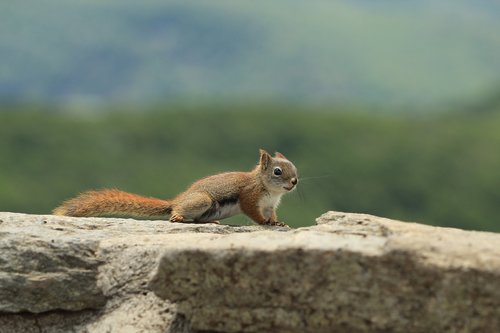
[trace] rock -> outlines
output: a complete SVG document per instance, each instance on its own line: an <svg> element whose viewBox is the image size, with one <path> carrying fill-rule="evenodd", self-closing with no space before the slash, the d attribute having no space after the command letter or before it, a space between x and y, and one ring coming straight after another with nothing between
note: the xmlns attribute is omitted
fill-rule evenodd
<svg viewBox="0 0 500 333"><path fill-rule="evenodd" d="M329 212L317 219L317 226L294 229L253 226L242 227L208 224L174 224L163 221L138 221L130 219L77 218L0 213L0 332L60 332L72 330L82 332L190 332L199 331L242 332L500 332L500 234L434 227L396 221L360 214Z"/></svg>
<svg viewBox="0 0 500 333"><path fill-rule="evenodd" d="M175 224L163 221L139 221L131 219L78 218L7 213L0 213L0 333L23 332L149 332L191 332L190 325L178 311L175 304L159 298L147 289L150 274L154 271L164 243L181 233L210 235L251 232L266 229L259 226L234 227L226 225L204 224Z"/></svg>
<svg viewBox="0 0 500 333"><path fill-rule="evenodd" d="M0 333L44 333L48 332L53 333L84 332L86 331L85 327L87 323L91 322L98 317L97 312L98 311L86 310L72 312L68 311L57 311L35 314L25 312L17 314L4 314L0 313Z"/></svg>

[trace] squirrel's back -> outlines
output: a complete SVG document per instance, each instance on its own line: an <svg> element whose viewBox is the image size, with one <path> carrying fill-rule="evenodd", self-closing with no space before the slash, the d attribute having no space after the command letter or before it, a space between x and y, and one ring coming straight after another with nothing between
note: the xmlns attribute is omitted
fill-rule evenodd
<svg viewBox="0 0 500 333"><path fill-rule="evenodd" d="M185 193L188 193L198 191L203 191L208 193L215 199L222 198L239 194L243 187L247 186L256 182L249 172L226 172L205 177L195 182L176 198L177 199Z"/></svg>

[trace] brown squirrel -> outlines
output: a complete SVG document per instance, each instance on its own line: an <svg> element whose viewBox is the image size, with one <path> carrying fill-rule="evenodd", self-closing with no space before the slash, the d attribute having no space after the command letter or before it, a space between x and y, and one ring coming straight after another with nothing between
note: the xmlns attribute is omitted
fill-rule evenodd
<svg viewBox="0 0 500 333"><path fill-rule="evenodd" d="M65 202L52 212L56 215L74 216L81 217L108 215L126 215L142 217L153 217L170 215L170 222L185 222L218 223L217 219L222 219L243 213L259 224L285 226L287 225L277 220L276 209L280 202L282 195L293 190L298 182L297 168L283 154L276 152L274 157L261 148L259 164L251 172L227 172L207 177L197 181L184 191L171 200L165 200L145 197L113 189L85 192L76 197Z"/></svg>

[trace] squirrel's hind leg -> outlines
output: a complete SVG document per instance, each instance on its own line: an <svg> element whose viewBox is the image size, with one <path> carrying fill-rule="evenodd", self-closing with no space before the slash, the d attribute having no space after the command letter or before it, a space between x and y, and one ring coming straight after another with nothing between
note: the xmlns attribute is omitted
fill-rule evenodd
<svg viewBox="0 0 500 333"><path fill-rule="evenodd" d="M184 222L184 217L181 215L177 213L173 212L169 220L171 222Z"/></svg>
<svg viewBox="0 0 500 333"><path fill-rule="evenodd" d="M194 220L184 220L184 217L177 214L178 215L172 215L172 216L169 220L170 222L187 223L199 223L216 224L220 225L221 224L219 220L204 221Z"/></svg>
<svg viewBox="0 0 500 333"><path fill-rule="evenodd" d="M206 212L212 207L213 201L210 196L206 193L202 192L195 192L179 198L173 203L172 208L172 213L170 219L171 222L195 222Z"/></svg>

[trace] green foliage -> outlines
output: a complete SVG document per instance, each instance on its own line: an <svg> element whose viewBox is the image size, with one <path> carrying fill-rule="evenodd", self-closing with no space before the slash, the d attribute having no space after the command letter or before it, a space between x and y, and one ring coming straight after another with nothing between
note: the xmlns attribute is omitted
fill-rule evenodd
<svg viewBox="0 0 500 333"><path fill-rule="evenodd" d="M0 210L48 214L59 202L87 189L111 187L146 195L170 198L198 178L221 171L250 169L257 163L259 147L282 152L297 165L301 178L297 191L285 197L278 215L292 226L310 225L323 211L332 210L370 213L387 217L462 228L500 231L500 180L498 176L500 168L500 114L496 112L475 114L463 113L412 116L390 113L369 114L350 110L308 110L277 105L225 106L186 109L175 107L160 107L140 113L120 112L105 112L86 115L39 111L34 108L6 107L0 110ZM251 223L239 216L231 221L238 223Z"/></svg>

